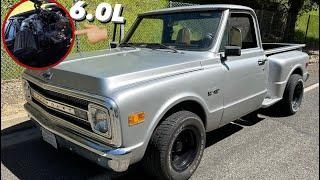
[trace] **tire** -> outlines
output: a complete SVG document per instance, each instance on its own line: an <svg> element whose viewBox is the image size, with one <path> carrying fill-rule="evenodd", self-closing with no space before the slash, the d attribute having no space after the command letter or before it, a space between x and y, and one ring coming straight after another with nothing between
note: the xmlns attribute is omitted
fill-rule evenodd
<svg viewBox="0 0 320 180"><path fill-rule="evenodd" d="M180 180L189 179L197 168L202 157L205 146L206 138L206 134L204 126L200 118L194 113L187 111L181 111L174 113L161 122L155 130L148 145L146 153L143 160L143 164L148 173L158 179L169 179ZM179 158L185 161L179 161Z"/></svg>
<svg viewBox="0 0 320 180"><path fill-rule="evenodd" d="M304 90L304 82L302 76L297 74L294 74L290 76L290 77L284 92L282 103L280 104L282 108L287 115L292 115L296 113L299 109L303 98Z"/></svg>

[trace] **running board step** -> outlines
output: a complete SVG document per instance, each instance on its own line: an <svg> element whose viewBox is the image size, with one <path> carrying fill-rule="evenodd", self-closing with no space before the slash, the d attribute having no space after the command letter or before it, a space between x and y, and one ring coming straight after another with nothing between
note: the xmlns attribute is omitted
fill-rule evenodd
<svg viewBox="0 0 320 180"><path fill-rule="evenodd" d="M262 103L262 108L266 108L271 106L280 101L282 98L265 98L263 102Z"/></svg>

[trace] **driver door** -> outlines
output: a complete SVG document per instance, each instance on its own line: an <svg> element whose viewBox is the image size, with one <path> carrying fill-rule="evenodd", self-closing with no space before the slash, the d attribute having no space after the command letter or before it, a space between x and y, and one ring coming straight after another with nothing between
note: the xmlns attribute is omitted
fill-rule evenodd
<svg viewBox="0 0 320 180"><path fill-rule="evenodd" d="M248 13L239 12L231 12L228 22L225 35L221 45L221 51L223 51L223 47L229 45L229 34L231 27L240 29L242 37L241 56L229 56L223 63L225 71L225 75L223 80L224 84L224 110L221 125L223 125L235 120L259 108L267 93L267 63L261 64L260 61L266 58L256 31L257 25L252 15Z"/></svg>

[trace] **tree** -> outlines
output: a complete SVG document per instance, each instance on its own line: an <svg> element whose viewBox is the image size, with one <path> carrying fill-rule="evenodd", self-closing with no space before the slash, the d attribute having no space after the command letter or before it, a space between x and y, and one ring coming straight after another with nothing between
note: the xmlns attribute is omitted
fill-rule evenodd
<svg viewBox="0 0 320 180"><path fill-rule="evenodd" d="M288 13L288 14L285 31L284 36L284 41L287 42L292 42L294 39L295 29L295 25L300 11L303 7L304 3L304 0L289 0L288 3L289 8Z"/></svg>
<svg viewBox="0 0 320 180"><path fill-rule="evenodd" d="M286 42L291 42L294 40L295 30L295 26L298 16L300 12L306 12L310 11L315 7L313 6L318 5L318 0L289 0L287 4L288 4L289 9L288 10L288 14L285 31L284 38L283 40Z"/></svg>

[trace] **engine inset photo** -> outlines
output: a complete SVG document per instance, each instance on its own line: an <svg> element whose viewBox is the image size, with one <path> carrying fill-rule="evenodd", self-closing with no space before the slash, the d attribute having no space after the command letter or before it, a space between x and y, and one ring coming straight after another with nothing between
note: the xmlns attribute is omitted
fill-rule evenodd
<svg viewBox="0 0 320 180"><path fill-rule="evenodd" d="M2 29L4 37L4 43L7 47L6 48L11 57L19 64L29 69L46 69L56 65L64 59L70 51L72 47L74 39L74 24L67 11L60 5L54 1L50 0L45 1L39 0L23 1L15 6L8 16L5 22L4 28Z"/></svg>

